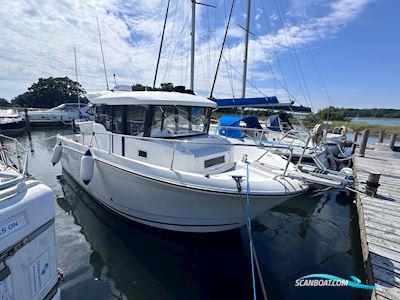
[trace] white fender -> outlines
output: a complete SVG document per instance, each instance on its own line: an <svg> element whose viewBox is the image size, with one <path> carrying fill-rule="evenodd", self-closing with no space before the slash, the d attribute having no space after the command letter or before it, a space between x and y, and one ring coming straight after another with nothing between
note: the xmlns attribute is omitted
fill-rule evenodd
<svg viewBox="0 0 400 300"><path fill-rule="evenodd" d="M81 161L80 172L80 176L83 181L85 185L89 184L93 176L94 162L94 160L90 150L87 150L85 154L82 156Z"/></svg>
<svg viewBox="0 0 400 300"><path fill-rule="evenodd" d="M345 167L341 169L340 172L340 173L345 175L349 175L353 176L354 174L353 170L351 168Z"/></svg>
<svg viewBox="0 0 400 300"><path fill-rule="evenodd" d="M62 147L63 149L61 142L55 146L53 150L53 153L51 161L54 167L59 161L61 157L62 151Z"/></svg>

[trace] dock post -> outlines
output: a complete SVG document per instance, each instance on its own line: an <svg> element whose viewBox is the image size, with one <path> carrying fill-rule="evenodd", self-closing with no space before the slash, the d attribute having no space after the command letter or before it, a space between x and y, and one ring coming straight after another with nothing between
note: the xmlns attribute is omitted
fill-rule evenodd
<svg viewBox="0 0 400 300"><path fill-rule="evenodd" d="M359 131L355 130L353 132L353 137L352 142L355 143L357 142L358 138L358 132Z"/></svg>
<svg viewBox="0 0 400 300"><path fill-rule="evenodd" d="M391 136L389 146L393 151L393 147L394 148L397 136L397 133L392 133Z"/></svg>
<svg viewBox="0 0 400 300"><path fill-rule="evenodd" d="M360 157L364 157L367 144L370 130L369 129L365 129L362 134L360 145L359 151L358 154Z"/></svg>
<svg viewBox="0 0 400 300"><path fill-rule="evenodd" d="M354 154L357 146L356 141L357 143L358 137L358 131L354 130L353 133L352 143L351 150L351 154Z"/></svg>
<svg viewBox="0 0 400 300"><path fill-rule="evenodd" d="M385 130L381 130L379 133L378 143L383 143L384 140Z"/></svg>
<svg viewBox="0 0 400 300"><path fill-rule="evenodd" d="M380 186L379 182L381 174L375 173L369 173L368 176L368 178L366 182L366 194L371 197L376 197L378 187Z"/></svg>
<svg viewBox="0 0 400 300"><path fill-rule="evenodd" d="M27 129L29 130L30 126L30 122L28 113L28 109L26 107L24 110L25 117L25 121Z"/></svg>

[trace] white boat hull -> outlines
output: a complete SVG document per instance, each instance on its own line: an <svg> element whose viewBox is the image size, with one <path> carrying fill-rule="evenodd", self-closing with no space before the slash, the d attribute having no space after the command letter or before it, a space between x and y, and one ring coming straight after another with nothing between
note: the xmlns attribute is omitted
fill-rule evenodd
<svg viewBox="0 0 400 300"><path fill-rule="evenodd" d="M246 195L241 196L237 193L226 193L203 189L178 185L174 182L167 182L148 177L135 173L134 170L125 168L117 164L108 162L104 159L95 159L93 177L88 185L84 185L80 175L80 161L84 152L71 146L63 147L61 162L64 170L91 195L101 204L124 218L155 227L169 230L187 232L215 232L229 230L245 225L246 209ZM305 191L305 189L297 192L267 196L263 195L251 196L251 218L255 217L277 205ZM241 185L246 186L245 181Z"/></svg>

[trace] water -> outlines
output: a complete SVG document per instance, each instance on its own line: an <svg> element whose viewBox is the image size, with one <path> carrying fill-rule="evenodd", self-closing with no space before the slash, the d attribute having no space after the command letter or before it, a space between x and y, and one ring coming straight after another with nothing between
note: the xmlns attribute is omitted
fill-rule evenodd
<svg viewBox="0 0 400 300"><path fill-rule="evenodd" d="M125 221L101 207L82 191L80 187L62 171L60 165L51 166L50 159L55 141L53 137L58 130L34 131L29 135L18 136L20 141L33 151L29 159L30 173L53 189L56 199L56 232L58 264L65 272L65 279L61 286L63 300L79 299L252 299L250 267L246 231L242 229L223 233L198 235L168 232ZM294 287L295 279L313 273L325 273L347 278L353 274L365 282L363 270L355 209L352 203L353 197L342 193L314 194L310 192L287 202L260 216L253 224L255 245L270 299L358 299L363 296L359 290L343 287ZM70 134L70 130L64 130L63 134Z"/></svg>
<svg viewBox="0 0 400 300"><path fill-rule="evenodd" d="M352 122L359 123L366 123L380 125L387 125L400 126L400 118L354 118L350 121Z"/></svg>

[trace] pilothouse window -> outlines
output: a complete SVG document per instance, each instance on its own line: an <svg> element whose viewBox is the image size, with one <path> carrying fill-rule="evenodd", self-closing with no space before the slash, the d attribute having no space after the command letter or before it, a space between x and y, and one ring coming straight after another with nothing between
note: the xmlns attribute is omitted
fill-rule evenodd
<svg viewBox="0 0 400 300"><path fill-rule="evenodd" d="M119 105L117 106L112 106L113 112L113 116L112 121L113 125L112 128L112 132L117 133L123 134L124 133L123 122L123 106Z"/></svg>
<svg viewBox="0 0 400 300"><path fill-rule="evenodd" d="M210 109L202 107L178 106L154 106L154 115L151 128L151 137L170 137L192 135L206 133L209 121Z"/></svg>
<svg viewBox="0 0 400 300"><path fill-rule="evenodd" d="M111 131L112 125L112 106L102 105L98 106L96 106L96 123L98 123L103 124L106 129L106 130Z"/></svg>
<svg viewBox="0 0 400 300"><path fill-rule="evenodd" d="M144 130L145 106L128 106L127 109L127 134L130 135L136 135L143 134Z"/></svg>

